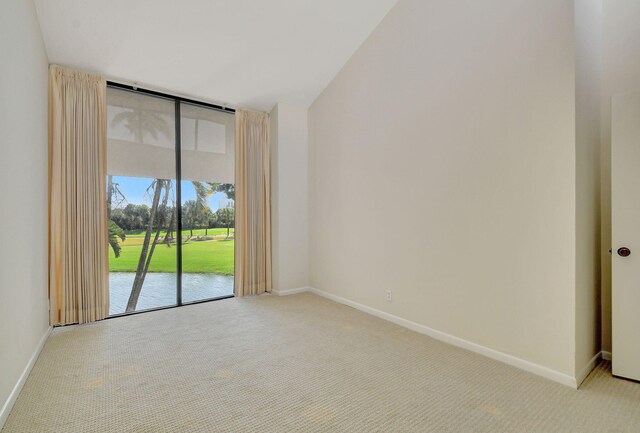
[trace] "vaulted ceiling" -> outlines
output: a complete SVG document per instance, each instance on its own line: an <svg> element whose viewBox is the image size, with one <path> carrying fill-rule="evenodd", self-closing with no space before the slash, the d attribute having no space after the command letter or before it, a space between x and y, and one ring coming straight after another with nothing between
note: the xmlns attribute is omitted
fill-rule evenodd
<svg viewBox="0 0 640 433"><path fill-rule="evenodd" d="M398 0L70 0L35 0L49 60L53 63L99 72L116 81L167 91L220 103L269 111L278 101L307 106L312 103Z"/></svg>

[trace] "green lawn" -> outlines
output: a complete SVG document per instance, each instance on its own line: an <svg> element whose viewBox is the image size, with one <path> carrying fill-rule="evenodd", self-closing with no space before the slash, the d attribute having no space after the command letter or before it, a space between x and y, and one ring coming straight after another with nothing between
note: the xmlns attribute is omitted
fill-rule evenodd
<svg viewBox="0 0 640 433"><path fill-rule="evenodd" d="M213 273L225 275L234 275L234 239L228 239L224 236L217 236L216 240L204 241L190 241L182 246L183 264L183 272L206 273ZM113 250L109 249L109 265L111 271L128 272L135 272L138 262L142 245L141 239L136 239L136 236L127 235L127 240L121 243L122 247L120 257L115 258ZM155 248L150 267L149 272L176 272L176 245L158 244ZM226 236L226 229L209 229L209 235L214 230L221 230ZM203 236L205 230L201 230ZM223 233L215 233L220 235Z"/></svg>

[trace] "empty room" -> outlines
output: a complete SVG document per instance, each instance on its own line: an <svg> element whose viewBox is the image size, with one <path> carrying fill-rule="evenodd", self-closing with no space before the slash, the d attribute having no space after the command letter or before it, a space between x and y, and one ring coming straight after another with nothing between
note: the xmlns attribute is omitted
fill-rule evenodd
<svg viewBox="0 0 640 433"><path fill-rule="evenodd" d="M640 232L632 234L640 219L640 5L637 0L110 0L3 0L0 4L0 229L0 432L5 433L179 432L432 432L640 433Z"/></svg>

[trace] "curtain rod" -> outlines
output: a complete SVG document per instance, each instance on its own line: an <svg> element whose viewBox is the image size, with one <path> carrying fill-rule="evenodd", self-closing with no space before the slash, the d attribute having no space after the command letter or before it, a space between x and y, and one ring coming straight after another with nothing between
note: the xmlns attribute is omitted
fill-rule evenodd
<svg viewBox="0 0 640 433"><path fill-rule="evenodd" d="M110 87L128 91L146 94L153 96L164 98L206 107L220 111L230 113L236 113L235 109L228 107L196 100L184 97L147 89L141 88L137 86L124 84L109 80L107 80L107 86Z"/></svg>

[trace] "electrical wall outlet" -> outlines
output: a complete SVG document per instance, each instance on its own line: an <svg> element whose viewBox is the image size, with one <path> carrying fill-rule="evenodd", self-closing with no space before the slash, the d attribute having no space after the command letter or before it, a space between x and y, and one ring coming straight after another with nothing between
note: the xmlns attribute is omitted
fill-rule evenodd
<svg viewBox="0 0 640 433"><path fill-rule="evenodd" d="M392 292L391 290L387 290L386 293L386 300L390 302L392 301Z"/></svg>

